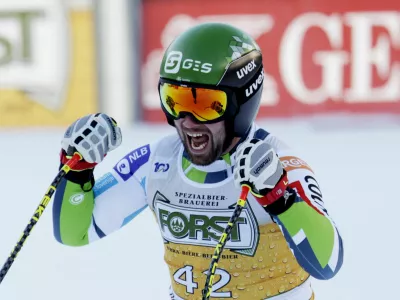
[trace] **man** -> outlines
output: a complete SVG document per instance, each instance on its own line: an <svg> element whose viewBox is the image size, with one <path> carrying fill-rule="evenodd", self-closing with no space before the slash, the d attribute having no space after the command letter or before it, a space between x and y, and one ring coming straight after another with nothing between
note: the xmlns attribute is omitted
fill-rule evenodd
<svg viewBox="0 0 400 300"><path fill-rule="evenodd" d="M246 205L234 226L218 265L211 298L222 299L281 299L304 300L315 299L309 278L330 279L340 270L343 259L342 240L322 201L322 196L315 176L310 167L276 137L253 123L259 108L264 76L261 51L255 41L238 29L224 24L208 23L191 28L174 40L165 53L160 70L159 90L161 105L169 124L175 127L178 133L134 150L116 164L111 171L95 182L92 169L102 161L106 153L118 147L121 142L121 131L114 120L103 114L90 115L78 120L69 127L62 142L61 161L63 165L76 150L84 158L61 184L56 194L53 210L55 236L60 243L73 246L82 246L104 237L125 225L148 206L156 217L165 244L165 261L169 268L171 280L171 299L200 299L210 261L216 245L231 215L243 184L252 187Z"/></svg>

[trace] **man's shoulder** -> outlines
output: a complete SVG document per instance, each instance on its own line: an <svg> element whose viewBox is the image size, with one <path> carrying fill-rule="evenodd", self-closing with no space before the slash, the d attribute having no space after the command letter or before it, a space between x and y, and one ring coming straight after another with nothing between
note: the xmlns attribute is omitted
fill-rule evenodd
<svg viewBox="0 0 400 300"><path fill-rule="evenodd" d="M181 139L177 133L173 133L163 137L159 139L155 142L150 145L151 148L153 153L158 153L163 155L164 156L179 152L180 149L182 145Z"/></svg>
<svg viewBox="0 0 400 300"><path fill-rule="evenodd" d="M251 138L253 138L263 140L270 144L275 150L275 151L279 153L281 151L290 149L290 147L279 137L275 134L264 128L259 126L256 124L254 124L250 133Z"/></svg>
<svg viewBox="0 0 400 300"><path fill-rule="evenodd" d="M253 138L261 139L265 141L273 147L284 167L288 171L300 169L306 169L312 172L314 171L311 168L303 158L303 153L301 153L294 147L290 146L284 141L282 137L278 136L259 126L254 125L251 132Z"/></svg>
<svg viewBox="0 0 400 300"><path fill-rule="evenodd" d="M261 127L256 124L254 124L251 129L250 134L251 138L259 139L262 140L266 140L269 135L270 137L271 133L264 128Z"/></svg>
<svg viewBox="0 0 400 300"><path fill-rule="evenodd" d="M251 138L261 139L268 143L275 151L280 158L285 157L298 157L298 153L297 150L287 143L284 136L279 136L271 131L256 124L254 124L250 133Z"/></svg>

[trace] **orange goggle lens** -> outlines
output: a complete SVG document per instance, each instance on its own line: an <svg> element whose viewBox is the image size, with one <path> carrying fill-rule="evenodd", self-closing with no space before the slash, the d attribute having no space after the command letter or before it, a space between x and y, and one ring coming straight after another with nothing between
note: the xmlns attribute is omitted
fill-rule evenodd
<svg viewBox="0 0 400 300"><path fill-rule="evenodd" d="M175 85L168 83L160 83L160 95L163 107L173 118L178 118L181 112L191 113L198 121L204 122L216 120L224 115L227 105L227 95L224 91L201 88L195 88Z"/></svg>

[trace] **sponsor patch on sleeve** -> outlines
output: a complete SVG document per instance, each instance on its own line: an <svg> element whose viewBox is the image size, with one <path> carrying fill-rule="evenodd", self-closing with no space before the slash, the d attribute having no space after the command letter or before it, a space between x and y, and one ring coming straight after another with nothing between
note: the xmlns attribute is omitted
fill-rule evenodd
<svg viewBox="0 0 400 300"><path fill-rule="evenodd" d="M282 161L283 166L286 170L288 172L292 170L299 169L306 169L312 172L313 174L313 171L309 165L306 162L299 158L295 156L283 156L285 157L280 157L281 163Z"/></svg>
<svg viewBox="0 0 400 300"><path fill-rule="evenodd" d="M117 179L110 173L107 173L97 180L93 189L94 195L96 197L100 195L118 183Z"/></svg>
<svg viewBox="0 0 400 300"><path fill-rule="evenodd" d="M144 146L136 149L131 152L118 162L114 168L114 169L120 176L124 181L128 180L141 166L148 162L150 155L150 148L149 144Z"/></svg>

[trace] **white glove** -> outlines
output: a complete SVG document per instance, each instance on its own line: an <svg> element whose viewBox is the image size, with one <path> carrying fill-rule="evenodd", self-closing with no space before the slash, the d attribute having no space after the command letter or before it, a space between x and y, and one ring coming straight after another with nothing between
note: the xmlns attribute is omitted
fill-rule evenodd
<svg viewBox="0 0 400 300"><path fill-rule="evenodd" d="M234 180L236 187L240 188L244 184L249 185L253 194L260 197L264 196L276 186L282 177L284 170L282 164L273 148L269 144L262 140L256 139L247 140L238 146L234 172Z"/></svg>
<svg viewBox="0 0 400 300"><path fill-rule="evenodd" d="M88 115L77 120L67 129L62 140L62 147L66 154L70 156L76 151L80 153L85 161L89 163L100 163L108 152L113 150L121 144L122 140L122 136L121 131L114 119L102 113Z"/></svg>

